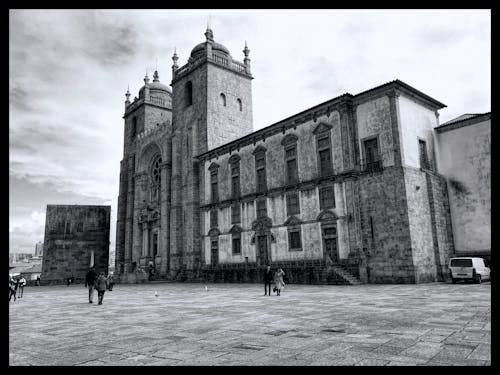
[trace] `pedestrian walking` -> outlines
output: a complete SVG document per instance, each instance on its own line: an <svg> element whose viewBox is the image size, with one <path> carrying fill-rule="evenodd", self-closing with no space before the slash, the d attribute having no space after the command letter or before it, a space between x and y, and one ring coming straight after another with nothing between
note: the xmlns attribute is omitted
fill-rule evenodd
<svg viewBox="0 0 500 375"><path fill-rule="evenodd" d="M280 268L279 268L275 276L275 286L277 294L277 296L280 296L281 289L284 288L285 284L283 280L283 276L285 275L284 271Z"/></svg>
<svg viewBox="0 0 500 375"><path fill-rule="evenodd" d="M108 286L108 281L104 273L105 272L101 272L96 282L96 287L98 294L98 304L101 305L103 300L104 294Z"/></svg>
<svg viewBox="0 0 500 375"><path fill-rule="evenodd" d="M264 272L265 293L264 295L269 295L270 297L271 291L271 285L273 278L273 273L270 265L267 265L266 269ZM267 289L268 287L269 294L267 294Z"/></svg>
<svg viewBox="0 0 500 375"><path fill-rule="evenodd" d="M94 290L96 281L97 279L97 275L95 271L94 267L91 267L86 276L85 285L85 287L88 287L89 295L89 303L93 303L92 299L93 299Z"/></svg>
<svg viewBox="0 0 500 375"><path fill-rule="evenodd" d="M35 284L36 286L40 286L40 276L37 276L37 278Z"/></svg>
<svg viewBox="0 0 500 375"><path fill-rule="evenodd" d="M108 277L107 282L108 280L108 290L111 291L112 291L114 284L115 284L114 277L112 274L109 274Z"/></svg>
<svg viewBox="0 0 500 375"><path fill-rule="evenodd" d="M14 301L16 301L16 296L18 284L16 280L13 278L12 278L9 283L9 303L11 300L12 296L14 296Z"/></svg>
<svg viewBox="0 0 500 375"><path fill-rule="evenodd" d="M19 280L19 293L18 298L22 298L23 296L23 294L24 288L27 283L25 278L21 276L21 278Z"/></svg>

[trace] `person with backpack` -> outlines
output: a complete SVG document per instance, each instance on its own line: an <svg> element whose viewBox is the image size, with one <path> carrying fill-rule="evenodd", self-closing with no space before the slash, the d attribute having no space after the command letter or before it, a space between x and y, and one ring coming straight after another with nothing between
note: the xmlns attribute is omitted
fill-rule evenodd
<svg viewBox="0 0 500 375"><path fill-rule="evenodd" d="M101 272L96 282L96 287L98 294L98 304L101 305L103 300L104 294L108 286L108 281L106 277L104 272Z"/></svg>

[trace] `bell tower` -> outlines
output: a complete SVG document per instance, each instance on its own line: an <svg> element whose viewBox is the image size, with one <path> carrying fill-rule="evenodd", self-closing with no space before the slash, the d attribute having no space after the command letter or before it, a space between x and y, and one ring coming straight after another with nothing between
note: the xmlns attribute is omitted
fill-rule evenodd
<svg viewBox="0 0 500 375"><path fill-rule="evenodd" d="M251 82L252 78L250 67L249 50L245 42L244 55L244 63L233 60L227 48L214 40L213 31L208 27L205 33L205 41L194 47L186 64L180 68L177 64L178 57L175 51L173 56L172 77L173 136L172 141L172 191L171 226L171 271L184 269L189 272L197 269L200 265L201 253L201 243L199 201L200 173L195 156L244 136L253 131Z"/></svg>

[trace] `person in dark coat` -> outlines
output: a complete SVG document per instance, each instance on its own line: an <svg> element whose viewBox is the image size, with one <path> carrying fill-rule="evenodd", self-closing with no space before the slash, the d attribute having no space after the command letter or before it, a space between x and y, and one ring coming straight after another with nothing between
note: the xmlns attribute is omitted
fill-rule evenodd
<svg viewBox="0 0 500 375"><path fill-rule="evenodd" d="M14 301L16 301L16 296L18 284L16 280L13 278L11 278L9 282L9 303L13 295L14 297Z"/></svg>
<svg viewBox="0 0 500 375"><path fill-rule="evenodd" d="M104 294L106 290L108 285L108 281L104 273L105 272L101 272L96 282L96 287L98 294L98 304L101 305L103 300Z"/></svg>
<svg viewBox="0 0 500 375"><path fill-rule="evenodd" d="M115 284L114 277L112 274L109 274L107 279L108 283L108 290L111 291L112 291L114 284Z"/></svg>
<svg viewBox="0 0 500 375"><path fill-rule="evenodd" d="M273 280L273 273L270 265L267 265L266 269L264 272L265 293L264 295L269 295L270 297L271 293L271 284ZM269 293L267 294L267 286L268 288Z"/></svg>
<svg viewBox="0 0 500 375"><path fill-rule="evenodd" d="M93 303L93 300L92 302L94 291L95 285L97 278L97 274L95 271L94 267L91 267L86 276L85 285L85 287L88 287L89 293L89 303Z"/></svg>

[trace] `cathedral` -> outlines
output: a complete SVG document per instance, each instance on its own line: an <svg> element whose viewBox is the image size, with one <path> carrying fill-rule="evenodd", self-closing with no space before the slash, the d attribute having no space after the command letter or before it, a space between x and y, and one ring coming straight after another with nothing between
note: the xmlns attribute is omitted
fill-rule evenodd
<svg viewBox="0 0 500 375"><path fill-rule="evenodd" d="M151 82L147 75L137 97L131 101L127 90L124 117L124 154L121 162L117 220L115 271L121 282L138 282L151 267L157 279L174 281L253 282L261 281L262 270L268 265L284 268L290 283L343 284L372 283L416 283L444 280L447 276L447 261L455 252L446 178L437 170L434 130L439 124L438 111L446 106L402 81L396 80L354 95L346 93L259 130L252 130L252 74L248 46L243 48L243 63L234 59L226 47L215 41L212 30L207 28L204 41L194 47L186 64L180 67L175 51L173 57L171 89L160 81L159 72L155 71Z"/></svg>

